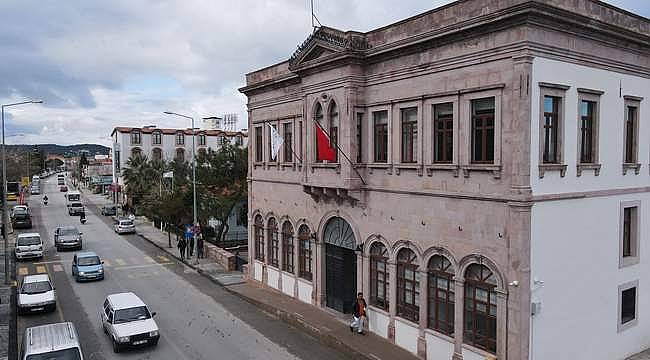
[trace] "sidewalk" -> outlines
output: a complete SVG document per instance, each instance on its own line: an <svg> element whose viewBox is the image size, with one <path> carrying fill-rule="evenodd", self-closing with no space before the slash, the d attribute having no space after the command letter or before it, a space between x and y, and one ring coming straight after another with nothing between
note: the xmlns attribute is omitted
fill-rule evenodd
<svg viewBox="0 0 650 360"><path fill-rule="evenodd" d="M368 333L364 336L351 333L346 319L340 319L329 313L314 306L285 295L276 290L261 286L253 281L246 281L244 274L240 272L228 272L220 265L208 259L200 259L199 264L194 264L195 258L182 261L188 266L220 285L227 291L255 305L275 317L293 326L309 333L323 343L349 355L354 359L375 360L417 360L416 356L409 352L372 333ZM169 248L167 234L154 227L149 223L145 223L141 220L136 220L136 230L138 235L180 261L179 253L176 247L175 236L172 236L172 248ZM100 206L109 202L103 196L85 193L85 197L95 205Z"/></svg>
<svg viewBox="0 0 650 360"><path fill-rule="evenodd" d="M0 247L0 360L17 358L17 329L15 305L16 298L14 281L15 277L15 264L13 258L13 250L15 238L15 234L9 234L8 241L9 241L8 248L9 257L10 281L12 285L4 285L5 280L4 265L4 246Z"/></svg>

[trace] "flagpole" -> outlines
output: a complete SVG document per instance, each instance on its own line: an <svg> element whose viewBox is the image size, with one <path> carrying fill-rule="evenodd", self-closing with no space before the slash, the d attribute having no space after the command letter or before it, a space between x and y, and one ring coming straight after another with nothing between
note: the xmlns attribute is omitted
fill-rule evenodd
<svg viewBox="0 0 650 360"><path fill-rule="evenodd" d="M339 146L338 142L334 144L337 148L348 162L349 162L353 169L360 179L363 185L367 185L367 184L361 175L358 170L354 165L354 164L344 151ZM331 137L329 133L314 119L311 120L327 135L327 136L330 140L330 144L331 142Z"/></svg>

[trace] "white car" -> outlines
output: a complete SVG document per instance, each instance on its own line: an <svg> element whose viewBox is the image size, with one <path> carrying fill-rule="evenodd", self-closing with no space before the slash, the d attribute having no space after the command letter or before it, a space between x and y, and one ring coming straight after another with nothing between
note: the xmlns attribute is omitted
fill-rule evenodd
<svg viewBox="0 0 650 360"><path fill-rule="evenodd" d="M35 312L52 311L56 311L56 297L55 290L47 274L39 274L37 275L33 275L25 276L19 289L18 290L18 298L17 305L19 314L23 314Z"/></svg>
<svg viewBox="0 0 650 360"><path fill-rule="evenodd" d="M132 292L107 295L102 308L100 311L100 318L104 332L111 337L114 352L118 353L123 349L130 346L138 346L145 345L156 346L159 340L159 328L153 318L156 314L155 312L151 313L148 308L140 298Z"/></svg>
<svg viewBox="0 0 650 360"><path fill-rule="evenodd" d="M16 259L35 258L43 258L43 245L42 240L39 233L22 233L17 236L15 247L15 255Z"/></svg>
<svg viewBox="0 0 650 360"><path fill-rule="evenodd" d="M116 221L114 227L114 231L119 234L130 233L135 233L136 231L134 223L134 221L129 219L121 219Z"/></svg>

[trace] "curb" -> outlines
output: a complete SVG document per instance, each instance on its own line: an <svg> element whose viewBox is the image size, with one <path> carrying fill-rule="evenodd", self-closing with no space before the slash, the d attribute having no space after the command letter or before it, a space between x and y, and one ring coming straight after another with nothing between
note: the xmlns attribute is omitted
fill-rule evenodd
<svg viewBox="0 0 650 360"><path fill-rule="evenodd" d="M167 251L168 248L162 246L149 239L144 235L137 233L139 237L147 241L153 245L169 254L177 260L183 263L196 271L201 275L207 278L214 283L220 286L229 293L259 308L263 311L280 320L292 326L303 330L310 334L323 344L352 356L351 358L357 360L378 360L353 348L340 340L335 336L331 334L322 332L322 331L306 322L302 317L297 314L282 310L233 290L229 288L229 286L222 283L194 265L180 259L180 257ZM240 285L240 283L231 285ZM373 336L369 334L365 336Z"/></svg>

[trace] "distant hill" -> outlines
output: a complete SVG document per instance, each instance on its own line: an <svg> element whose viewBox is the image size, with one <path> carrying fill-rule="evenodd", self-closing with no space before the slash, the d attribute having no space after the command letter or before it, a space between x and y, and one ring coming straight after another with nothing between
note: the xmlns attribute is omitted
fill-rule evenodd
<svg viewBox="0 0 650 360"><path fill-rule="evenodd" d="M87 152L91 155L108 155L110 148L102 145L94 144L59 145L55 144L37 144L33 145L7 145L7 152L25 152L36 147L48 154L65 155L67 154L74 155L81 151Z"/></svg>

